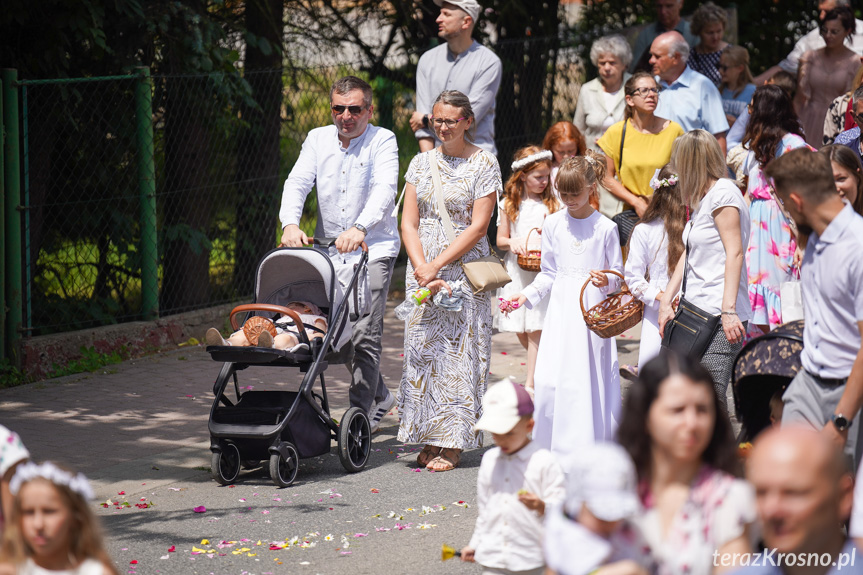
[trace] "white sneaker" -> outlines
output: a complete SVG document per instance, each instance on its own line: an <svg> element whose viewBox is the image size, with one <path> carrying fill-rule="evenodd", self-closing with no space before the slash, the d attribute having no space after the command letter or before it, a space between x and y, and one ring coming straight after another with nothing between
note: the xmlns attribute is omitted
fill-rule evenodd
<svg viewBox="0 0 863 575"><path fill-rule="evenodd" d="M390 392L387 397L382 402L372 405L369 414L370 429L373 434L378 431L382 419L392 408L395 404L395 396Z"/></svg>

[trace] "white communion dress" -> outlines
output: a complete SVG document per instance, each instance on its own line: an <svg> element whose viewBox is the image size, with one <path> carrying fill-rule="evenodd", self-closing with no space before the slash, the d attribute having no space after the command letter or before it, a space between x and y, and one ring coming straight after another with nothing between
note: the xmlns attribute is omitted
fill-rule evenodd
<svg viewBox="0 0 863 575"><path fill-rule="evenodd" d="M576 219L563 210L546 218L542 236L542 268L535 281L524 292L529 307L549 296L548 310L539 347L535 377L535 424L534 437L540 446L564 456L574 453L580 445L613 440L619 421L621 405L619 370L615 338L604 339L590 331L585 324L579 302L579 295L592 270L612 269L622 273L623 267L617 225L597 211L585 219ZM619 277L609 274L609 286L600 289L589 284L585 291L585 305L587 309L600 302L619 285Z"/></svg>
<svg viewBox="0 0 863 575"><path fill-rule="evenodd" d="M494 326L503 332L521 333L537 331L543 328L548 301L544 300L531 309L522 308L514 310L507 317L495 310L494 319ZM522 242L526 241L528 235L533 228L542 228L544 220L549 213L547 207L542 201L526 198L519 205L518 219L514 222L510 221L510 237ZM505 268L513 281L498 290L497 297L506 299L523 291L536 277L538 273L523 270L517 263L518 256L509 250L504 257ZM530 234L528 249L537 250L541 248L541 235L537 232ZM499 214L503 209L504 199L499 204ZM500 215L497 223L500 225Z"/></svg>
<svg viewBox="0 0 863 575"><path fill-rule="evenodd" d="M630 238L630 249L625 268L625 280L633 295L644 303L644 311L639 351L638 366L640 367L659 354L661 343L658 322L659 301L655 299L657 294L665 290L668 282L668 240L663 220L657 219L650 222L636 225Z"/></svg>

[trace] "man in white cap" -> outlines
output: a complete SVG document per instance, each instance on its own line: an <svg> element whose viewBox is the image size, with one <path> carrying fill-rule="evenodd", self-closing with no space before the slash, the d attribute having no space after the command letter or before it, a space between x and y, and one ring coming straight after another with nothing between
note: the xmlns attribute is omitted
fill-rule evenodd
<svg viewBox="0 0 863 575"><path fill-rule="evenodd" d="M478 476L478 516L474 532L469 544L461 552L463 561L477 562L484 567L484 573L539 575L544 574L543 541L543 518L546 507L559 505L564 496L563 474L550 451L541 448L529 438L533 426L533 402L524 387L504 379L489 389L483 399L483 414L476 425L476 429L491 432L496 446L483 456Z"/></svg>
<svg viewBox="0 0 863 575"><path fill-rule="evenodd" d="M422 54L418 63L416 81L416 110L410 118L410 124L418 140L421 153L429 151L436 145L434 132L430 123L432 104L439 94L446 90L458 90L468 96L476 118L474 143L483 150L496 154L494 138L495 99L501 79L502 67L500 59L490 50L477 42L471 37L482 8L475 0L434 0L441 9L436 22L439 28L439 36L446 42Z"/></svg>
<svg viewBox="0 0 863 575"><path fill-rule="evenodd" d="M569 470L565 500L562 506L549 511L546 521L545 552L547 567L558 575L581 575L609 567L614 573L647 574L654 571L650 555L644 551L646 544L637 527L628 521L641 511L641 505L637 492L637 474L632 460L623 448L613 443L599 443L582 448Z"/></svg>

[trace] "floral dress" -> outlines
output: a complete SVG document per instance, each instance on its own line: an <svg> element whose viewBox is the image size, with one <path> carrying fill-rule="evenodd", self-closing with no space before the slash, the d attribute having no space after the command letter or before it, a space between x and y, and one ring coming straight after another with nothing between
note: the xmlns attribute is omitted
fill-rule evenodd
<svg viewBox="0 0 863 575"><path fill-rule="evenodd" d="M747 527L755 521L756 517L754 492L748 483L704 464L695 477L686 500L672 519L666 533L663 533L659 511L655 506L654 496L645 480L640 483L639 490L644 510L635 520L650 548L652 557L658 565L657 575L712 575L714 552L745 533Z"/></svg>
<svg viewBox="0 0 863 575"><path fill-rule="evenodd" d="M750 329L756 329L755 325L769 325L771 330L783 323L781 310L780 289L782 283L793 279L796 273L793 267L793 258L796 248L796 243L788 220L774 198L769 183L751 150L744 162L744 171L749 177L747 191L751 199L750 209L751 231L746 256L750 302L753 312ZM808 146L801 136L788 133L782 139L777 149L776 158L795 148Z"/></svg>
<svg viewBox="0 0 863 575"><path fill-rule="evenodd" d="M492 328L491 292L464 296L462 311L449 311L430 304L415 307L407 318L405 328L403 376L400 383L398 408L400 420L398 442L423 443L448 448L467 449L482 446L482 433L473 429L480 415L489 372ZM470 225L474 201L490 194L499 194L503 189L500 168L494 155L480 150L467 159L446 156L435 150L417 155L411 162L404 179L415 186L420 220L418 232L426 261L431 261L450 245L439 212L430 169L430 161L437 161L441 177L445 205L450 215L456 236ZM438 276L451 284L466 279L460 263L456 261L443 267ZM461 260L468 262L491 254L488 238L484 236ZM409 260L406 275L406 293L412 293L419 288Z"/></svg>

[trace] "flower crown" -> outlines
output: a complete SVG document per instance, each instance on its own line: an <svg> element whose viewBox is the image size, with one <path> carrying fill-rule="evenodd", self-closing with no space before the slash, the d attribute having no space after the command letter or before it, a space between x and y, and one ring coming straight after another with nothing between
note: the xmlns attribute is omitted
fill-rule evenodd
<svg viewBox="0 0 863 575"><path fill-rule="evenodd" d="M541 151L516 161L511 164L511 170L514 172L522 169L533 163L541 161L548 161L552 160L553 156L552 152L549 150L541 150Z"/></svg>
<svg viewBox="0 0 863 575"><path fill-rule="evenodd" d="M656 170L654 175L650 182L650 187L655 191L661 188L666 187L671 187L676 185L679 181L679 176L676 174L672 174L665 178L660 180L658 177L660 170Z"/></svg>
<svg viewBox="0 0 863 575"><path fill-rule="evenodd" d="M45 462L41 464L27 462L18 466L10 484L10 491L13 495L17 495L21 487L26 483L38 478L45 479L56 485L62 485L66 486L86 500L92 499L94 494L86 477L81 473L75 474L60 468L52 462Z"/></svg>

